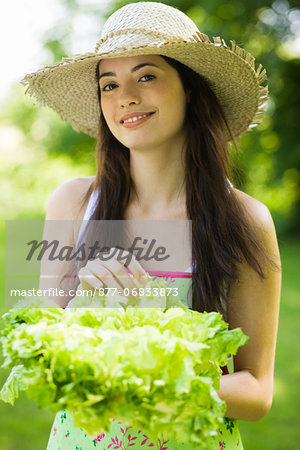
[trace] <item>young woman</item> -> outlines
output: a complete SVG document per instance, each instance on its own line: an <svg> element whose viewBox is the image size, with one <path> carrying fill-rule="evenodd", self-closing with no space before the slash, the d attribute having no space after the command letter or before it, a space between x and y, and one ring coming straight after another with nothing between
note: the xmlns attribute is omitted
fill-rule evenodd
<svg viewBox="0 0 300 450"><path fill-rule="evenodd" d="M54 109L75 128L97 138L97 173L95 177L75 179L60 186L50 198L46 220L88 219L117 220L192 220L192 267L186 270L193 279L192 308L199 311L221 311L232 328L240 327L249 338L248 344L240 349L234 360L234 373L225 373L221 378L219 396L227 403L226 417L218 435L210 439L207 449L243 447L235 420L259 421L271 408L273 389L273 376L280 293L280 262L275 230L269 211L264 205L231 186L227 142L235 139L257 123L266 100L267 88L260 85L266 77L260 66L256 71L253 57L234 45L230 50L220 38L215 38L213 43L199 31L193 22L180 11L160 3L140 2L122 7L108 19L94 53L67 60L26 76L29 92ZM71 415L65 410L55 416L47 450L62 449L119 448L153 446L142 430L128 429L115 419L109 433L101 433L92 440L81 430L74 427ZM98 260L88 261L78 273L82 286L132 288L139 285L147 271L134 257L129 266L133 277L116 258L105 262ZM189 447L172 439L157 445L166 449Z"/></svg>

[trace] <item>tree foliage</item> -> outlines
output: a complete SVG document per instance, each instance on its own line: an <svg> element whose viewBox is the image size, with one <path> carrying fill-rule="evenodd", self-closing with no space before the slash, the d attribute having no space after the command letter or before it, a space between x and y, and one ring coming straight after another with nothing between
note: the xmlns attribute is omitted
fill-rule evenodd
<svg viewBox="0 0 300 450"><path fill-rule="evenodd" d="M266 0L262 6L261 0L253 0L249 2L213 0L171 0L162 2L180 9L191 17L196 23L200 31L211 37L220 35L229 46L230 39L252 53L267 70L270 98L264 120L257 128L248 133L240 140L238 153L232 150L232 157L237 167L235 180L235 185L265 203L270 209L273 215L279 232L300 232L300 212L300 143L298 138L297 119L299 112L299 92L297 84L299 77L299 57L300 51L295 48L296 39L299 34L300 14L299 3L295 0L278 0L274 1ZM49 111L42 115L31 100L25 101L18 90L18 95L5 111L3 118L9 121L24 134L29 145L43 147L51 159L65 154L78 166L87 164L94 170L93 160L95 141L82 133L78 134L70 126L59 120ZM111 1L105 10L99 11L99 4L83 3L79 0L62 0L66 13L64 22L56 24L55 28L45 31L44 40L41 44L49 53L49 63L60 61L62 57L72 54L70 48L74 32L74 21L79 15L99 20L99 30L104 14L107 18L112 12L130 2L122 0ZM94 51L90 47L85 51Z"/></svg>

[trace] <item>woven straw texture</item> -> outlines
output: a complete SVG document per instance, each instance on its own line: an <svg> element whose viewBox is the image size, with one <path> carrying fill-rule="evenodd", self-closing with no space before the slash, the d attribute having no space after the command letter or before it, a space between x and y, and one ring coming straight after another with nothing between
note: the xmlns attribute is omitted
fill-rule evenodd
<svg viewBox="0 0 300 450"><path fill-rule="evenodd" d="M104 25L100 39L97 43L94 52L63 59L60 63L45 66L40 70L26 75L21 82L27 87L26 92L35 97L39 105L46 105L54 110L77 131L86 133L96 139L98 132L100 111L97 94L96 67L99 59L140 55L163 55L178 60L206 78L217 97L223 109L234 136L238 138L247 130L260 123L266 104L269 87L261 85L266 79L266 72L260 64L256 70L254 57L231 41L230 49L222 38L214 37L212 42L208 36L200 32L192 20L179 10L161 3L149 2L140 2L126 5L114 13Z"/></svg>

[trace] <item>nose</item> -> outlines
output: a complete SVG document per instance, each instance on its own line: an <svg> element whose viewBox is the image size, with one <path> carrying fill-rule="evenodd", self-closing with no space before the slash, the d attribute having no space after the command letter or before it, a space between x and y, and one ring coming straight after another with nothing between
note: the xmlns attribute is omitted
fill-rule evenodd
<svg viewBox="0 0 300 450"><path fill-rule="evenodd" d="M128 84L122 88L122 91L120 88L120 96L119 100L120 104L120 107L123 108L127 107L131 105L136 105L140 103L140 97L137 90L134 86Z"/></svg>

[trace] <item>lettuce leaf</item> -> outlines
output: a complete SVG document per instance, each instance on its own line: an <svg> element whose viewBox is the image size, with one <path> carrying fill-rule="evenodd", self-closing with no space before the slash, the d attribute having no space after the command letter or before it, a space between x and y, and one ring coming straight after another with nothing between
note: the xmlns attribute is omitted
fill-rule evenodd
<svg viewBox="0 0 300 450"><path fill-rule="evenodd" d="M126 425L141 429L154 441L162 432L165 438L173 438L197 446L204 445L208 436L214 435L225 413L225 404L217 395L221 371L220 366L225 365L229 354L235 354L240 346L247 342L247 338L240 329L229 330L219 313L199 313L185 307L178 299L162 297L156 300L155 304L159 303L164 307L137 307L152 299L139 297L130 302L124 297L116 299L114 305L118 303L119 307L76 307L86 302L89 306L99 304L100 299L104 304L111 304L111 298L94 298L74 298L69 308L29 308L11 309L3 317L7 324L1 335L4 359L3 367L12 369L0 393L0 400L13 404L21 391L25 391L28 397L36 401L39 406L55 412L65 408L73 415L75 425L82 428L92 437L109 429L113 417L117 418ZM148 279L148 286L164 286L164 282Z"/></svg>

